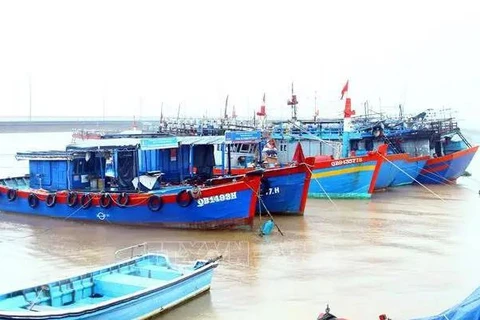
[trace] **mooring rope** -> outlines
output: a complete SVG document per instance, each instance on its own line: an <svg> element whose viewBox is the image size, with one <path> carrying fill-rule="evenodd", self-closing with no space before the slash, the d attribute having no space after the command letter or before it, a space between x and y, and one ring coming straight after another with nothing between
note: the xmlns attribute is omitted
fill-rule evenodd
<svg viewBox="0 0 480 320"><path fill-rule="evenodd" d="M265 210L270 217L275 226L282 236L284 236L284 235L277 223L275 221L272 215L265 204L262 198L261 199L260 191L255 191L248 183L244 183L248 186L248 188L252 190L252 192L256 195L259 202L259 210L261 215L261 209L260 204L262 204L265 209Z"/></svg>
<svg viewBox="0 0 480 320"><path fill-rule="evenodd" d="M335 208L335 209L339 209L338 208L336 204L332 199L328 193L326 191L322 185L319 180L319 178L314 178L313 175L313 171L311 170L309 165L306 165L306 166L309 171L311 175L311 179L314 179L320 187L325 194L328 199L332 204Z"/></svg>
<svg viewBox="0 0 480 320"><path fill-rule="evenodd" d="M428 191L437 197L444 202L445 202L445 200L432 190L430 189L420 182L415 178L409 174L404 170L391 161L386 157L382 154L377 151L377 152L383 159L387 161L395 167L400 171L405 174L414 181L416 182Z"/></svg>

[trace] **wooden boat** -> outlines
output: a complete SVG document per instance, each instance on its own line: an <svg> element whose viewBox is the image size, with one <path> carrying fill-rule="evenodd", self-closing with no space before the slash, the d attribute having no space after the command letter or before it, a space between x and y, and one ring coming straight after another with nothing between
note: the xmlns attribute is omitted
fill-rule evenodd
<svg viewBox="0 0 480 320"><path fill-rule="evenodd" d="M29 160L30 176L16 179L0 179L0 210L5 212L107 223L202 229L252 227L257 199L263 171L250 172L234 180L218 183L209 179L212 165L204 159L213 158L213 147L210 141L203 141L201 136L189 142L184 141L180 144L175 137L146 139L107 139L91 140L78 144L67 146L67 151L55 151L19 153L17 159ZM198 153L202 166L197 165L197 174L192 173L192 167ZM113 158L113 165L109 167L109 158ZM110 170L112 176L107 175Z"/></svg>
<svg viewBox="0 0 480 320"><path fill-rule="evenodd" d="M479 146L475 146L457 151L441 156L428 159L424 167L419 174L418 179L421 183L427 184L445 184L455 182L460 176L464 174L466 169L477 151Z"/></svg>
<svg viewBox="0 0 480 320"><path fill-rule="evenodd" d="M209 290L214 270L218 264L217 260L221 257L209 260L200 260L191 265L183 266L173 265L165 254L147 254L66 279L36 285L32 287L14 291L0 295L0 319L145 319L170 308Z"/></svg>

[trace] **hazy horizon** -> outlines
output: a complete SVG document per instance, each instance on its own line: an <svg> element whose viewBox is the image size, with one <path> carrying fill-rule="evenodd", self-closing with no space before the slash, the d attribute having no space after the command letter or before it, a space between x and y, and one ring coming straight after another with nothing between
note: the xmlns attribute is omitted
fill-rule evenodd
<svg viewBox="0 0 480 320"><path fill-rule="evenodd" d="M290 97L292 81L299 101L298 112L299 118L312 118L316 103L321 117L340 116L343 109L340 92L345 82L349 80L349 95L358 114L363 112L363 103L368 100L372 110L398 114L398 104L403 104L406 113L412 114L430 108L439 109L443 107L458 110L457 116L466 127L475 127L479 113L475 94L480 90L480 70L477 60L480 55L477 33L480 29L479 8L473 1L447 2L425 2L409 1L397 2L344 0L335 2L286 1L282 2L250 1L237 2L211 1L140 2L84 1L78 4L62 1L26 1L4 2L0 3L0 38L2 45L0 52L0 118L30 116L30 103L33 117L142 117L159 117L162 103L164 116L176 116L179 103L181 116L218 117L223 114L226 96L229 95L229 115L233 106L240 117L249 117L261 104L265 92L268 116L279 119L290 117L290 109L286 103Z"/></svg>

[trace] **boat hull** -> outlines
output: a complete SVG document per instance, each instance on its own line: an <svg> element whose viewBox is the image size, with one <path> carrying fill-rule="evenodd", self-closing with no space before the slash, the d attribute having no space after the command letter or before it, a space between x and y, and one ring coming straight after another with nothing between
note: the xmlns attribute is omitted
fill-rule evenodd
<svg viewBox="0 0 480 320"><path fill-rule="evenodd" d="M311 170L309 166L313 165L313 157L311 161L294 167L288 167L266 170L262 179L261 194L257 208L257 213L261 214L267 208L270 213L274 214L303 215L307 199L309 186L311 181Z"/></svg>
<svg viewBox="0 0 480 320"><path fill-rule="evenodd" d="M466 169L467 168L478 149L478 145L464 150L455 152L441 157L433 158L428 159L424 167L421 171L417 179L420 183L427 184L442 184L455 182L457 178L464 174Z"/></svg>
<svg viewBox="0 0 480 320"><path fill-rule="evenodd" d="M377 151L367 156L346 158L337 160L324 161L315 163L313 170L311 183L309 189L308 196L314 198L370 198L374 188L379 171L381 162L381 156Z"/></svg>
<svg viewBox="0 0 480 320"><path fill-rule="evenodd" d="M392 185L395 178L400 171L399 168L403 166L408 156L407 154L390 154L392 155L387 155L382 158L380 168L377 179L375 185L375 191L385 190L387 188Z"/></svg>
<svg viewBox="0 0 480 320"><path fill-rule="evenodd" d="M74 206L68 206L68 192L56 192L56 204L51 207L47 206L47 194L38 190L18 190L16 199L10 202L7 197L8 187L0 186L0 211L37 216L43 216L73 220L91 221L105 223L156 226L178 228L203 229L232 228L246 226L253 226L253 221L255 214L255 207L260 186L261 175L253 175L241 180L202 189L201 194L197 199L192 199L188 205L184 202L178 202L177 193L161 195L163 204L159 210L152 210L148 204L149 198L155 193L138 193L130 194L130 201L128 205L122 207L118 202L118 195L112 194L113 201L109 207L102 207L100 203L101 193L91 193L92 197L91 203L87 206L82 206L80 202L83 193L78 193L77 197L78 203ZM35 194L38 199L38 203L34 208L29 204L29 194Z"/></svg>
<svg viewBox="0 0 480 320"><path fill-rule="evenodd" d="M179 278L168 281L155 281L160 284L128 293L131 288L140 284L130 284L115 283L115 287L105 288L105 279L112 276L122 278L124 270L131 270L137 266L127 261L125 265L119 264L114 265L107 269L98 270L88 274L59 281L40 286L23 290L24 295L19 298L26 304L25 297L35 295L39 288L49 288L49 293L45 298L48 304L40 303L33 307L33 312L15 305L19 300L10 301L0 301L0 319L117 319L146 319L171 308L200 294L209 290L216 264L209 264ZM91 292L98 290L110 294L117 293L117 297L109 297L91 298ZM70 291L65 284L72 284ZM130 260L136 262L143 257ZM69 303L65 303L64 299L68 301L73 300ZM65 287L59 290L63 283ZM116 270L112 274L111 270Z"/></svg>
<svg viewBox="0 0 480 320"><path fill-rule="evenodd" d="M295 166L266 169L261 180L260 194L260 198L257 203L256 208L256 213L260 214L268 212L275 214L298 215L303 215L307 199L308 191L311 180L312 168L314 161L313 157L305 158L305 163ZM251 168L232 168L231 172L237 174L242 174L254 170ZM221 174L221 171L216 171L217 174ZM224 179L232 179L228 177Z"/></svg>
<svg viewBox="0 0 480 320"><path fill-rule="evenodd" d="M395 177L391 183L390 187L394 187L412 184L417 178L421 171L424 167L429 157L409 157L404 160L397 163L399 170L397 170Z"/></svg>

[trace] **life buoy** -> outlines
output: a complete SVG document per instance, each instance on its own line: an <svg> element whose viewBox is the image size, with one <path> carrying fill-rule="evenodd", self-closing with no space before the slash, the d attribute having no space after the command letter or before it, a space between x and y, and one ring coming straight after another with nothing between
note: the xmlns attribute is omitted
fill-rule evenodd
<svg viewBox="0 0 480 320"><path fill-rule="evenodd" d="M193 201L193 197L190 191L186 190L183 190L179 192L176 197L176 201L180 207L188 207L191 203ZM187 199L183 199L186 195Z"/></svg>
<svg viewBox="0 0 480 320"><path fill-rule="evenodd" d="M109 208L111 206L112 200L111 195L108 193L102 193L101 197L100 198L99 203L102 208Z"/></svg>
<svg viewBox="0 0 480 320"><path fill-rule="evenodd" d="M193 198L195 199L199 199L201 197L202 193L200 188L196 186L192 188L190 192Z"/></svg>
<svg viewBox="0 0 480 320"><path fill-rule="evenodd" d="M67 196L67 203L69 207L75 207L78 201L78 197L76 192L69 192Z"/></svg>
<svg viewBox="0 0 480 320"><path fill-rule="evenodd" d="M86 193L84 194L83 194L80 200L80 203L83 209L86 209L90 207L91 206L92 198L92 197L90 193Z"/></svg>
<svg viewBox="0 0 480 320"><path fill-rule="evenodd" d="M123 192L124 193L120 193L117 198L117 202L120 207L125 207L129 202L129 195L127 193Z"/></svg>
<svg viewBox="0 0 480 320"><path fill-rule="evenodd" d="M56 201L56 195L54 194L48 194L45 201L47 207L53 207L55 205Z"/></svg>
<svg viewBox="0 0 480 320"><path fill-rule="evenodd" d="M17 195L17 190L15 189L9 189L7 192L7 199L10 201L14 201L16 199Z"/></svg>
<svg viewBox="0 0 480 320"><path fill-rule="evenodd" d="M151 195L148 200L148 206L150 210L155 212L160 210L163 206L163 201L161 197L156 195Z"/></svg>
<svg viewBox="0 0 480 320"><path fill-rule="evenodd" d="M31 208L34 208L38 206L38 202L39 202L38 198L34 193L30 193L28 196L28 203Z"/></svg>

